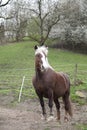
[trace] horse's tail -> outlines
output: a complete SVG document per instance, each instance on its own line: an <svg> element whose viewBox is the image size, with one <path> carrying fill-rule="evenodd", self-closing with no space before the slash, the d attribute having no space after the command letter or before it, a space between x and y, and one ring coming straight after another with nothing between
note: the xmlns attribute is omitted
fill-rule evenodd
<svg viewBox="0 0 87 130"><path fill-rule="evenodd" d="M69 77L66 73L62 73L63 77L65 78L66 84L68 88L63 98L63 99L65 106L66 111L68 112L71 117L73 116L72 112L72 108L71 101L69 96L70 94L70 86L71 86Z"/></svg>
<svg viewBox="0 0 87 130"><path fill-rule="evenodd" d="M67 113L72 117L73 116L72 107L71 101L69 96L70 94L70 93L69 89L68 89L62 98L63 98L64 106L65 104L65 109L66 113Z"/></svg>

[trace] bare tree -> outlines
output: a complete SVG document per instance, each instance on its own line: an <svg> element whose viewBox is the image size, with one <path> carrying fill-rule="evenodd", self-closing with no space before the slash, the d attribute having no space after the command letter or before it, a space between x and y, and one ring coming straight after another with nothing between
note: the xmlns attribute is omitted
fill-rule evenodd
<svg viewBox="0 0 87 130"><path fill-rule="evenodd" d="M2 19L6 21L7 19L11 19L13 17L11 16L12 17L6 16L2 13L4 12L5 14L5 11L4 6L5 8L7 4L8 5L10 1L11 0L7 0L5 3L4 0L0 0L0 19ZM3 44L5 41L5 27L4 22L1 22L0 27L0 44ZM4 11L1 10L4 9ZM2 9L2 7L3 7L3 8Z"/></svg>
<svg viewBox="0 0 87 130"><path fill-rule="evenodd" d="M39 29L38 35L41 35L37 37L33 34L35 33L30 33L29 31L29 37L34 40L36 41L41 45L45 44L46 40L47 40L50 33L54 25L57 24L57 23L60 19L60 15L58 13L58 7L56 5L58 4L53 3L50 7L52 8L49 8L49 7L46 2L44 7L43 3L44 5L44 1L42 0L38 0L37 3L37 8L33 9L30 9L32 13L31 12L31 17L36 25L37 25L38 31Z"/></svg>
<svg viewBox="0 0 87 130"><path fill-rule="evenodd" d="M0 10L1 8L0 13L0 19L8 20L9 19L13 18L13 16L5 16L4 17L3 12L5 12L6 8L4 8L7 4L8 5L11 0L8 0L8 1L4 3L4 0L0 0ZM2 9L3 6L3 10Z"/></svg>
<svg viewBox="0 0 87 130"><path fill-rule="evenodd" d="M0 44L3 44L5 39L5 30L4 25L5 24L1 23L0 28Z"/></svg>
<svg viewBox="0 0 87 130"><path fill-rule="evenodd" d="M7 22L9 22L8 25L7 30L9 30L9 32L13 33L14 36L16 41L18 41L22 40L26 33L27 23L28 18L28 14L29 8L28 10L29 5L27 1L26 4L24 0L23 1L19 0L15 0L12 4L10 11L9 16L14 16L12 19Z"/></svg>

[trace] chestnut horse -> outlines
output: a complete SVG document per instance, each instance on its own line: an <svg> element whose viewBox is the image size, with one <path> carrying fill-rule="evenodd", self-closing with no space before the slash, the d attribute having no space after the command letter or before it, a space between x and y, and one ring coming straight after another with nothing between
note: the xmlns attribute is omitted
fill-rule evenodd
<svg viewBox="0 0 87 130"><path fill-rule="evenodd" d="M35 89L37 95L38 95L42 109L42 113L45 119L46 119L46 113L43 97L48 98L48 103L50 110L50 114L52 117L53 113L52 114L53 100L56 106L57 112L57 120L60 120L60 104L58 98L61 97L62 97L64 103L65 109L65 115L64 119L67 119L68 120L67 114L69 114L72 118L72 112L70 100L69 96L70 94L70 81L67 75L63 73L57 72L55 72L53 68L49 65L47 57L48 49L48 47L44 46L36 46L34 47L35 51L35 73L36 71L35 75L32 80L33 85Z"/></svg>

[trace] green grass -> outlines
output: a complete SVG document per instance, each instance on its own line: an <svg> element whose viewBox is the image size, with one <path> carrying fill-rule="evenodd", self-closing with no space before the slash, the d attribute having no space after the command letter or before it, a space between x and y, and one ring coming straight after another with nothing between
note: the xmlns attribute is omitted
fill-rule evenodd
<svg viewBox="0 0 87 130"><path fill-rule="evenodd" d="M87 103L87 98L85 98L85 99L80 97L75 94L77 90L83 91L81 90L87 91L87 84L81 84L83 85L76 86L72 86L71 89L71 95L72 101L79 103L81 105L83 105Z"/></svg>
<svg viewBox="0 0 87 130"><path fill-rule="evenodd" d="M87 125L83 124L80 124L76 126L78 129L79 130L79 129L83 130L87 130Z"/></svg>
<svg viewBox="0 0 87 130"><path fill-rule="evenodd" d="M13 100L17 100L18 98L19 91L22 83L22 79L24 75L25 76L25 80L24 85L22 96L22 100L24 100L30 97L31 98L37 97L32 86L32 77L34 74L34 50L33 48L36 43L32 41L23 41L25 42L15 43L9 44L4 46L0 46L0 94L4 94L2 95L13 93L15 99ZM49 48L49 52L48 57L49 62L53 68L57 71L62 71L68 73L72 82L73 82L74 76L75 64L78 64L78 73L77 78L83 81L87 82L87 55L79 54L63 50ZM71 96L72 100L76 101L82 104L83 104L84 100L82 98L82 103L81 100L75 95L75 91L78 90L83 90L81 89L87 90L87 83L85 83L78 86L72 86L71 89ZM79 71L80 69L81 71L81 72Z"/></svg>

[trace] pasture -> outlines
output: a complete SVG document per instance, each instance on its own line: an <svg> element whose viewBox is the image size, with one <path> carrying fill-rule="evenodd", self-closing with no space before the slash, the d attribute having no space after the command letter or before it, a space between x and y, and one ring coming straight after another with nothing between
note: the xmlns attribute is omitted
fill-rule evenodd
<svg viewBox="0 0 87 130"><path fill-rule="evenodd" d="M34 50L33 48L37 43L30 41L23 41L25 42L15 43L9 44L4 46L0 46L0 106L11 106L16 107L18 104L18 98L20 90L21 84L22 84L23 76L25 76L25 77L22 94L21 99L21 103L22 103L30 99L33 100L33 99L37 99L37 97L34 91L31 80L33 75L34 75ZM87 89L87 55L79 54L71 52L65 50L55 49L49 48L48 57L49 62L52 67L57 71L61 71L65 72L70 76L71 84L71 96L72 102L75 102L79 104L80 105L87 105L87 96L86 98L82 98L76 95L76 91L79 90L85 93L86 95ZM82 129L86 127L82 125L81 126L82 130L86 130L87 129ZM77 85L74 85L74 80L76 80ZM76 68L76 63L77 65L77 71ZM49 128L46 129L50 130ZM76 78L76 79L73 78L77 77ZM80 126L81 125L77 126L80 127Z"/></svg>
<svg viewBox="0 0 87 130"><path fill-rule="evenodd" d="M22 95L22 99L25 100L26 98L33 97L33 98L36 96L33 89L31 81L32 77L34 74L34 50L33 48L36 43L31 41L30 42L26 41L24 42L16 43L3 46L0 46L0 94L3 95L7 95L10 93L14 94L14 98L15 97L13 102L16 101L17 101L18 95L22 81L24 75L25 77L24 86ZM70 77L72 84L74 81L75 65L78 64L77 73L77 80L79 80L83 83L79 85L75 87L76 86L71 87L71 96L73 100L75 100L79 101L79 97L78 99L75 95L75 91L80 89L87 90L87 86L86 88L87 82L87 55L78 54L64 50L55 49L49 48L48 57L49 62L52 67L57 71L62 71L68 73ZM81 99L80 102L81 104Z"/></svg>

